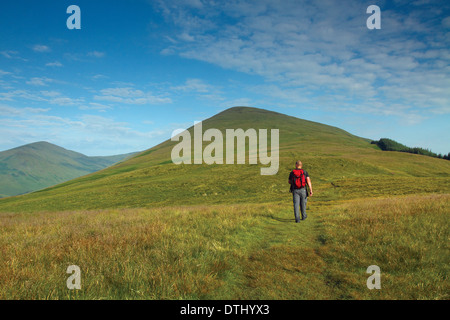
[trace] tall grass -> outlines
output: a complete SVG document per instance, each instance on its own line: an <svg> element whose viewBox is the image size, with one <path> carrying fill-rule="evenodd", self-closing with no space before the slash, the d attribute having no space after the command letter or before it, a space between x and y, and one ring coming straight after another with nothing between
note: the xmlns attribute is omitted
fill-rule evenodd
<svg viewBox="0 0 450 320"><path fill-rule="evenodd" d="M448 280L450 260L449 233L449 219L450 195L435 195L410 196L379 199L369 199L350 201L337 207L331 212L323 215L324 233L321 240L326 244L321 248L321 254L327 264L329 283L337 297L357 299L449 299L449 284ZM362 290L367 279L366 268L371 265L378 265L381 269L382 290Z"/></svg>
<svg viewBox="0 0 450 320"><path fill-rule="evenodd" d="M449 238L448 213L450 195L405 196L396 198L351 200L339 204L311 199L308 204L308 219L300 224L294 223L291 203L251 205L223 205L81 211L0 214L0 299L448 299ZM77 265L81 268L82 290L69 290L66 286L68 265ZM375 264L381 268L381 290L370 290L366 287L367 267Z"/></svg>
<svg viewBox="0 0 450 320"><path fill-rule="evenodd" d="M227 270L255 243L243 241L252 237L246 234L259 223L256 217L258 207L229 207L211 208L204 207L152 209L134 209L53 213L0 215L2 232L0 236L1 251L0 264L0 298L7 299L113 299L181 299L185 298L198 299L205 298L227 281L233 282L233 275L227 275ZM69 291L66 286L66 270L69 265L79 265L82 273L82 291ZM244 234L243 240L238 234Z"/></svg>

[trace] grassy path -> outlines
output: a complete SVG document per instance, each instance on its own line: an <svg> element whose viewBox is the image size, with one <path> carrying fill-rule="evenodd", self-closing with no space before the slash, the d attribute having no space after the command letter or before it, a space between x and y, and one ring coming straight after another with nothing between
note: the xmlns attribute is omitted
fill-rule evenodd
<svg viewBox="0 0 450 320"><path fill-rule="evenodd" d="M325 263L320 254L320 247L323 246L322 221L319 213L323 207L311 205L307 209L308 219L295 224L292 207L288 205L282 206L267 206L261 216L261 223L250 231L254 241L248 242L249 247L244 251L239 261L235 265L239 270L234 269L235 275L239 274L239 280L232 282L234 289L232 293L225 290L226 295L217 298L248 299L325 299L333 298L328 282L325 269Z"/></svg>
<svg viewBox="0 0 450 320"><path fill-rule="evenodd" d="M247 241L248 248L242 251L239 259L233 264L240 267L231 269L240 280L234 283L234 292L228 292L219 298L261 299L448 299L449 288L448 276L450 272L448 207L450 203L450 196L442 194L423 195L374 199L363 199L338 203L316 202L308 207L308 219L298 224L294 223L292 208L288 205L267 205L260 215L262 221L249 232L254 241ZM366 271L371 264L381 267L382 290L369 290L366 283L369 276Z"/></svg>
<svg viewBox="0 0 450 320"><path fill-rule="evenodd" d="M81 211L0 214L0 299L291 299L448 299L449 249L448 209L450 202L450 195L435 194L384 199L362 199L339 204L335 202L311 201L307 207L308 219L295 224L291 203L202 206ZM82 273L82 290L69 291L66 286L68 265L78 265ZM382 290L368 290L366 268L373 264L380 266L382 271Z"/></svg>
<svg viewBox="0 0 450 320"><path fill-rule="evenodd" d="M295 224L291 204L248 205L147 209L136 209L28 214L0 215L0 223L3 229L0 239L2 250L0 274L9 276L1 279L0 298L55 299L214 299L310 299L331 297L324 276L324 262L318 253L321 246L321 221L318 215L319 207L312 205L308 208L308 220ZM71 292L65 287L66 267L73 264L80 266L83 273L83 291Z"/></svg>

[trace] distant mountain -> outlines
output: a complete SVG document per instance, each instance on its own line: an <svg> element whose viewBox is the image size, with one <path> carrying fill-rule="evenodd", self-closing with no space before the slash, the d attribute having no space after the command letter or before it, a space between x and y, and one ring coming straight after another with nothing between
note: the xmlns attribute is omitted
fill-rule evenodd
<svg viewBox="0 0 450 320"><path fill-rule="evenodd" d="M0 197L12 196L26 193L48 187L103 169L132 155L128 154L100 157L90 157L77 152L71 151L47 142L37 142L14 148L6 151L0 152Z"/></svg>

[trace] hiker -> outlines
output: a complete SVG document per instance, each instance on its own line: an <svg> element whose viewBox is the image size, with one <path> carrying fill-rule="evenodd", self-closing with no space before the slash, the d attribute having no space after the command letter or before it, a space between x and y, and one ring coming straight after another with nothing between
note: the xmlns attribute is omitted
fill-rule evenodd
<svg viewBox="0 0 450 320"><path fill-rule="evenodd" d="M302 169L302 161L296 161L296 169L292 170L289 176L290 192L292 192L293 196L294 214L296 223L300 223L300 220L305 220L307 218L306 211L306 205L307 201L308 193L307 187L309 187L309 195L312 196L313 194L311 181L308 172ZM299 213L299 206L301 213L301 219Z"/></svg>

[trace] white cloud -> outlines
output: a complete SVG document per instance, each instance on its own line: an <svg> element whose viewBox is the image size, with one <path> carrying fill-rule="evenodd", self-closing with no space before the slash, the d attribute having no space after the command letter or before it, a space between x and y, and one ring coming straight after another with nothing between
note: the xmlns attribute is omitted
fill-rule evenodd
<svg viewBox="0 0 450 320"><path fill-rule="evenodd" d="M166 56L175 54L176 52L177 51L173 48L169 47L167 48L166 48L160 51L161 56L162 55L166 55Z"/></svg>
<svg viewBox="0 0 450 320"><path fill-rule="evenodd" d="M10 107L5 105L0 105L0 116L13 116L20 115L22 114L22 110L17 108Z"/></svg>
<svg viewBox="0 0 450 320"><path fill-rule="evenodd" d="M167 39L176 38L181 41L170 41L169 46L162 50L160 54L177 54L185 58L199 60L225 68L261 77L266 84L265 95L281 99L280 103L317 105L318 97L329 96L345 102L342 108L349 104L348 100L363 101L369 98L384 106L384 111L407 104L413 122L424 118L413 113L445 112L450 104L450 70L449 66L450 53L444 39L446 30L435 26L435 12L411 9L406 15L401 11L383 10L383 28L372 33L365 27L367 5L357 1L348 1L344 5L327 1L275 1L263 0L252 2L238 0L231 2L202 3L201 9L194 10L184 1L176 1L170 4L159 2L160 8L167 19L173 22L174 29L163 35ZM442 19L442 26L447 27L449 16ZM264 85L258 90L263 93ZM191 87L195 91L195 82Z"/></svg>
<svg viewBox="0 0 450 320"><path fill-rule="evenodd" d="M0 92L0 101L12 101L18 98L23 99L35 101L47 101L46 98L45 98L38 94L31 92L27 90L10 90L12 91L4 92Z"/></svg>
<svg viewBox="0 0 450 320"><path fill-rule="evenodd" d="M60 61L56 61L54 62L50 62L46 64L46 66L51 67L61 67L63 66L62 63L58 62Z"/></svg>
<svg viewBox="0 0 450 320"><path fill-rule="evenodd" d="M214 90L214 87L206 83L200 79L187 79L184 85L172 87L173 90L189 91L191 92L193 91L202 93L206 93L211 91Z"/></svg>
<svg viewBox="0 0 450 320"><path fill-rule="evenodd" d="M105 56L105 54L106 53L97 51L94 51L90 52L86 55L98 58L101 58Z"/></svg>
<svg viewBox="0 0 450 320"><path fill-rule="evenodd" d="M195 40L195 38L187 33L182 33L178 38L183 41L190 42L191 42Z"/></svg>
<svg viewBox="0 0 450 320"><path fill-rule="evenodd" d="M48 100L49 103L61 106L74 106L84 102L84 100L80 98L74 99L75 98L63 97L55 97Z"/></svg>
<svg viewBox="0 0 450 320"><path fill-rule="evenodd" d="M100 112L106 112L106 110L111 109L113 108L110 106L98 103L90 102L90 103L86 105L82 105L78 108L81 110L96 110Z"/></svg>
<svg viewBox="0 0 450 320"><path fill-rule="evenodd" d="M0 54L6 58L11 59L13 58L13 55L19 54L15 51L1 51Z"/></svg>
<svg viewBox="0 0 450 320"><path fill-rule="evenodd" d="M107 101L116 103L131 104L137 105L152 104L161 104L172 103L172 100L169 98L156 96L149 92L144 92L140 90L134 89L130 87L123 87L119 88L110 88L104 89L100 91L101 95L95 95L93 100Z"/></svg>
<svg viewBox="0 0 450 320"><path fill-rule="evenodd" d="M54 81L55 80L44 77L36 77L32 78L28 81L26 81L26 85L27 84L35 86L47 86L49 82L50 83Z"/></svg>
<svg viewBox="0 0 450 320"><path fill-rule="evenodd" d="M11 50L7 50L5 51L1 51L0 54L4 57L8 59L15 59L24 61L28 61L28 60L23 58L19 56L19 52Z"/></svg>
<svg viewBox="0 0 450 320"><path fill-rule="evenodd" d="M223 94L220 87L212 85L207 83L201 79L192 78L186 80L184 84L177 86L171 86L167 89L174 94L181 93L190 95L194 95L196 99L209 101L212 103L216 104L227 99L223 97Z"/></svg>
<svg viewBox="0 0 450 320"><path fill-rule="evenodd" d="M88 155L99 155L116 154L141 150L151 147L154 142L170 136L171 128L159 129L147 131L140 131L133 129L129 123L121 121L117 121L112 118L93 115L82 115L76 118L53 116L42 113L27 113L19 110L18 114L13 118L0 118L0 143L3 145L18 145L33 142L40 140L48 141ZM4 112L9 113L17 109L14 108L6 109L0 104L0 115Z"/></svg>
<svg viewBox="0 0 450 320"><path fill-rule="evenodd" d="M4 71L0 69L0 77L7 75L10 75L12 73Z"/></svg>
<svg viewBox="0 0 450 320"><path fill-rule="evenodd" d="M34 108L28 107L22 108L12 107L5 105L1 105L0 103L0 116L7 117L22 117L26 115L31 113L32 114L45 113L51 110L50 108Z"/></svg>
<svg viewBox="0 0 450 320"><path fill-rule="evenodd" d="M40 91L40 92L43 96L50 97L56 97L61 95L61 93L57 91Z"/></svg>
<svg viewBox="0 0 450 320"><path fill-rule="evenodd" d="M50 52L51 50L48 46L44 45L42 45L36 44L38 45L34 45L32 49L34 50L32 51L39 52Z"/></svg>
<svg viewBox="0 0 450 320"><path fill-rule="evenodd" d="M38 113L43 113L47 112L51 110L51 108L34 108L26 107L23 109L25 112Z"/></svg>
<svg viewBox="0 0 450 320"><path fill-rule="evenodd" d="M54 90L43 90L36 92L37 91L21 90L14 90L11 91L0 93L0 101L16 101L20 99L49 103L49 104L63 106L76 106L85 103L84 98L73 98L65 96L58 91ZM45 84L47 80L32 80L34 85L41 85L41 81Z"/></svg>
<svg viewBox="0 0 450 320"><path fill-rule="evenodd" d="M91 77L92 80L107 79L108 77L104 75L100 74L97 74Z"/></svg>
<svg viewBox="0 0 450 320"><path fill-rule="evenodd" d="M115 96L127 98L137 98L145 96L143 91L134 89L129 87L124 87L126 88L109 88L101 90L101 94L108 96Z"/></svg>

